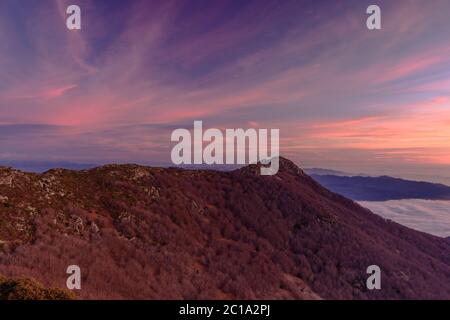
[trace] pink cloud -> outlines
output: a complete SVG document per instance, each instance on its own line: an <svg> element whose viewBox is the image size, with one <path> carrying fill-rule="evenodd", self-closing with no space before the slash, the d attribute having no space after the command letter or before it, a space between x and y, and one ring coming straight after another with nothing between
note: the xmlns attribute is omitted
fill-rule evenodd
<svg viewBox="0 0 450 320"><path fill-rule="evenodd" d="M44 92L43 91L42 97L49 99L55 98L63 96L66 92L79 86L77 85L69 85L61 87L53 88L52 88Z"/></svg>

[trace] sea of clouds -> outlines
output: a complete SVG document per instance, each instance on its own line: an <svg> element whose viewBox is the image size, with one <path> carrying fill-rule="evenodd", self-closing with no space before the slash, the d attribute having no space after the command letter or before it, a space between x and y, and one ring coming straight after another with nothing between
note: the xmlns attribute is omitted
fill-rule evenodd
<svg viewBox="0 0 450 320"><path fill-rule="evenodd" d="M359 204L369 209L373 212L385 218L389 219L413 229L443 237L450 237L450 201L413 199L406 199L404 200L376 201L358 201Z"/></svg>

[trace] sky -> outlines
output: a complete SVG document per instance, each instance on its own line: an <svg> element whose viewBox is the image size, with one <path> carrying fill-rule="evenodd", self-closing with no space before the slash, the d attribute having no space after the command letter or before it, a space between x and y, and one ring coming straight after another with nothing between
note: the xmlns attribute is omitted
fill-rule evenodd
<svg viewBox="0 0 450 320"><path fill-rule="evenodd" d="M0 161L67 161L81 163L99 163L126 162L153 164L170 162L171 132L177 128L192 128L194 120L202 120L205 128L280 128L281 154L303 167L322 167L345 171L439 180L450 175L450 4L447 0L422 1L406 0L391 1L339 0L334 1L204 0L181 1L49 0L0 0ZM81 7L82 30L70 31L65 27L66 9L72 3ZM381 6L382 30L368 30L366 9L371 3Z"/></svg>

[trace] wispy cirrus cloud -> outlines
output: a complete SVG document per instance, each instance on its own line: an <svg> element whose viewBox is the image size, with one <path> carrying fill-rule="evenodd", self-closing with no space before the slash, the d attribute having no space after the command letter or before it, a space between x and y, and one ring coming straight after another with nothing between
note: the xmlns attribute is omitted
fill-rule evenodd
<svg viewBox="0 0 450 320"><path fill-rule="evenodd" d="M65 27L65 8L70 2L62 0L41 3L25 0L26 4L19 6L15 1L4 1L0 6L0 39L3 45L0 49L0 123L15 125L31 123L72 128L64 133L36 140L10 135L11 143L4 147L22 156L52 155L91 161L108 161L166 159L170 141L162 127L203 118L205 125L240 127L252 124L281 129L283 153L307 164L320 160L322 165L354 171L355 159L366 159L360 169L385 167L388 159L389 166L402 167L407 161L425 165L450 163L449 131L448 86L450 80L449 27L446 14L450 6L445 0L428 3L417 1L380 2L383 12L383 30L374 32L365 28L365 10L369 1L340 1L319 4L312 1L217 1L200 4L196 1L79 1L83 19L81 31L69 32ZM146 123L159 124L148 134ZM72 150L65 146L70 142Z"/></svg>

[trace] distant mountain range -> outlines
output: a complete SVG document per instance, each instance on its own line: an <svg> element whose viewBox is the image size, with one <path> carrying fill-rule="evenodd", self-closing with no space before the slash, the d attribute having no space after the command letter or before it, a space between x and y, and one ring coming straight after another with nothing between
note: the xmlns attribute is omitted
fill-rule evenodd
<svg viewBox="0 0 450 320"><path fill-rule="evenodd" d="M90 169L101 165L100 164L84 163L79 163L67 161L38 161L34 160L30 161L0 160L0 166L7 167L11 167L15 169L27 172L42 173L49 170L54 169L58 169L81 170ZM208 170L227 171L231 171L243 167L243 165L217 165L195 164L191 164L189 165L178 165L175 167L191 170ZM173 165L169 163L157 163L156 165L167 168L169 167L173 167Z"/></svg>
<svg viewBox="0 0 450 320"><path fill-rule="evenodd" d="M407 180L385 176L376 177L362 176L349 176L312 173L311 175L314 179L327 188L348 198L359 201L379 201L407 199L450 200L450 187L445 185L427 182L422 182Z"/></svg>
<svg viewBox="0 0 450 320"><path fill-rule="evenodd" d="M229 172L146 167L135 165L110 165L79 171L59 169L40 174L23 172L0 167L0 274L9 278L34 278L47 287L65 287L67 266L75 264L81 268L83 289L77 293L81 299L107 298L114 299L430 299L448 299L450 295L450 240L415 231L374 214L356 203L321 186L289 160L280 159L280 170L275 176L260 176L260 165L251 165ZM382 290L367 290L367 268L370 264L381 267Z"/></svg>
<svg viewBox="0 0 450 320"><path fill-rule="evenodd" d="M336 170L320 168L305 168L304 171L309 175L325 175L344 176L353 176L357 174L353 174Z"/></svg>
<svg viewBox="0 0 450 320"><path fill-rule="evenodd" d="M51 169L59 168L75 170L80 170L92 168L96 166L96 164L81 163L77 163L66 161L16 161L0 160L0 166L10 167L27 172L32 172L41 173Z"/></svg>

